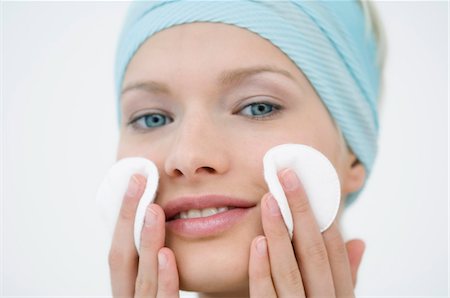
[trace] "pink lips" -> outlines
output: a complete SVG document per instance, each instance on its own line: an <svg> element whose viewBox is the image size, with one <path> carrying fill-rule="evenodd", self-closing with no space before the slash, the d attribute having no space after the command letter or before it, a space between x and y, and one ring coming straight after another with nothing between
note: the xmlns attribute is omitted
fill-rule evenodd
<svg viewBox="0 0 450 298"><path fill-rule="evenodd" d="M166 216L166 227L179 235L191 238L211 236L225 231L244 218L244 216L257 204L240 199L237 199L219 195L204 195L206 196L181 197L171 201L163 208ZM218 208L221 207L229 207L229 210L206 217L188 218L185 219L177 218L180 212L186 212L193 209Z"/></svg>

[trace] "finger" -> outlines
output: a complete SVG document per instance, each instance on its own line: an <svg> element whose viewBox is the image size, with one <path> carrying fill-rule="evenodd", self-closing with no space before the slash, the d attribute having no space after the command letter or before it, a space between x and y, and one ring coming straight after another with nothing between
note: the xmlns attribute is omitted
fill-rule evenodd
<svg viewBox="0 0 450 298"><path fill-rule="evenodd" d="M266 194L261 201L261 212L263 229L267 239L270 265L273 283L275 287L277 295L283 297L302 297L304 294L302 279L287 228L284 223L280 210L276 201L271 194Z"/></svg>
<svg viewBox="0 0 450 298"><path fill-rule="evenodd" d="M135 214L140 199L145 189L146 179L140 175L133 175L130 180L127 191L124 197L116 224L112 242L108 258L113 296L128 297L132 297L134 292L136 274L138 263L138 258L134 243L133 235Z"/></svg>
<svg viewBox="0 0 450 298"><path fill-rule="evenodd" d="M333 223L323 234L324 241L327 249L329 261L331 269L335 291L337 297L354 297L354 290L350 265L345 244L340 233L336 222Z"/></svg>
<svg viewBox="0 0 450 298"><path fill-rule="evenodd" d="M250 257L249 264L249 279L250 297L277 297L271 276L270 265L267 246L267 241L265 237L259 236L254 239L251 245Z"/></svg>
<svg viewBox="0 0 450 298"><path fill-rule="evenodd" d="M365 251L365 244L362 240L356 239L349 241L346 244L350 266L350 268L352 276L353 285L355 288L357 279L357 274L362 258L363 255Z"/></svg>
<svg viewBox="0 0 450 298"><path fill-rule="evenodd" d="M164 247L159 250L158 256L158 285L157 298L175 298L179 297L179 280L177 268L174 253L168 248Z"/></svg>
<svg viewBox="0 0 450 298"><path fill-rule="evenodd" d="M157 259L158 251L164 246L165 232L165 217L164 212L161 207L155 204L150 204L147 208L144 223L141 234L141 239L138 272L136 280L135 291L135 295L138 297L155 297L158 289L158 257Z"/></svg>
<svg viewBox="0 0 450 298"><path fill-rule="evenodd" d="M315 219L306 194L300 182L293 170L288 169L282 171L279 175L282 182L283 186L293 218L294 226L293 244L299 265L305 291L307 296L333 297L335 295L333 281L327 251L318 225Z"/></svg>

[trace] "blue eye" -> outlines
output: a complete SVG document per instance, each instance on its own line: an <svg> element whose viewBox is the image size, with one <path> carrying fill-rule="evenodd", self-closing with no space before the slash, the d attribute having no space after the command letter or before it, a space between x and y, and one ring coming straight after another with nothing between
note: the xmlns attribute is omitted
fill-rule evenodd
<svg viewBox="0 0 450 298"><path fill-rule="evenodd" d="M153 113L151 114L144 115L142 116L137 118L131 122L133 124L138 126L138 128L154 128L162 126L167 124L170 120L168 117L162 114Z"/></svg>
<svg viewBox="0 0 450 298"><path fill-rule="evenodd" d="M273 104L265 103L257 102L259 103L253 103L248 105L242 109L242 112L246 115L256 118L262 118L267 117L275 113L279 110L279 106Z"/></svg>

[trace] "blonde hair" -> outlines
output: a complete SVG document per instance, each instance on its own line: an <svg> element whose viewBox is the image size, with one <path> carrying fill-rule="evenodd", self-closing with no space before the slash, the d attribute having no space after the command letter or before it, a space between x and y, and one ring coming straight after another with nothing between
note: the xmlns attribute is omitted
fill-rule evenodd
<svg viewBox="0 0 450 298"><path fill-rule="evenodd" d="M366 22L365 24L366 28L366 31L372 31L374 32L378 47L377 56L377 63L381 70L383 70L385 62L386 52L386 42L384 29L382 24L380 20L378 12L371 1L363 0L358 0L363 10Z"/></svg>
<svg viewBox="0 0 450 298"><path fill-rule="evenodd" d="M379 91L380 89L378 100L379 104L381 104L381 100L384 88L383 80L384 76L384 70L386 59L387 50L387 46L386 37L383 25L380 19L379 14L372 1L364 0L359 0L358 2L362 7L366 22L365 21L366 32L373 32L377 43L377 63L379 67L380 71L380 82Z"/></svg>

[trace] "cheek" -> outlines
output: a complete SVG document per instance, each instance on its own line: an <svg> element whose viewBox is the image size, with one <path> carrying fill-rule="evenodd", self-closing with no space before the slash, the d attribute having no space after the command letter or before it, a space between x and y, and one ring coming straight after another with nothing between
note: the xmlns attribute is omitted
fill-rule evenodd
<svg viewBox="0 0 450 298"><path fill-rule="evenodd" d="M345 141L332 121L331 117L328 114L322 113L322 116L313 123L312 121L307 130L305 128L305 134L300 138L303 144L312 146L326 156L329 161L331 162L339 177L342 186L346 168L345 169L348 153Z"/></svg>
<svg viewBox="0 0 450 298"><path fill-rule="evenodd" d="M162 149L161 148L162 143L148 138L148 136L142 135L138 136L121 133L117 149L116 159L118 160L123 158L130 157L143 157L152 160L160 169L163 164L163 161L165 157L162 153L167 151Z"/></svg>
<svg viewBox="0 0 450 298"><path fill-rule="evenodd" d="M301 125L301 129L296 129L291 125L291 131L293 135L295 130L298 132L296 138L299 143L311 146L318 150L328 158L335 168L338 168L341 162L343 150L342 141L339 133L331 117L328 113L326 109L320 102L311 107L311 112Z"/></svg>
<svg viewBox="0 0 450 298"><path fill-rule="evenodd" d="M240 151L239 159L250 168L257 169L259 173L263 173L263 166L262 161L265 153L271 148L281 144L292 143L307 145L313 147L323 153L331 162L340 176L343 169L347 151L344 139L340 135L331 119L325 111L321 111L313 114L316 116L312 119L305 117L292 118L281 125L266 132L261 131L257 132L258 138L243 140L240 143Z"/></svg>
<svg viewBox="0 0 450 298"><path fill-rule="evenodd" d="M145 149L143 148L142 147L141 141L127 133L124 128L122 128L119 139L116 156L117 160L128 157L141 156L143 156L142 153Z"/></svg>
<svg viewBox="0 0 450 298"><path fill-rule="evenodd" d="M133 145L129 143L123 133L121 133L120 136L118 145L117 150L116 156L116 160L119 160L128 156L132 156L132 151Z"/></svg>
<svg viewBox="0 0 450 298"><path fill-rule="evenodd" d="M233 144L229 144L228 149L232 158L229 159L231 163L230 168L236 170L243 177L250 177L246 175L251 175L254 181L258 181L262 189L267 189L263 174L264 169L263 164L263 158L267 151L278 145L288 143L309 143L306 137L299 133L292 134L289 130L277 131L276 132L272 130L267 132L256 133L257 137L239 138L241 140Z"/></svg>

